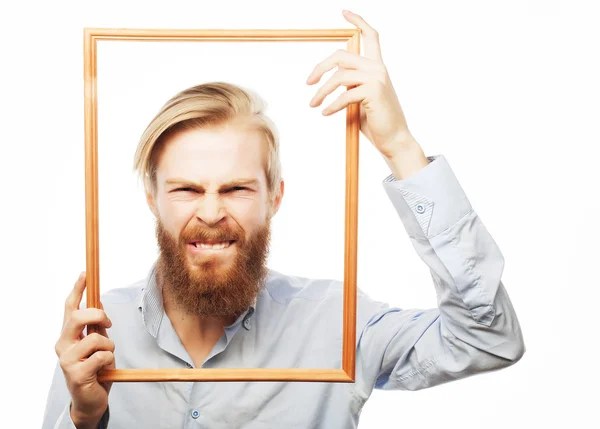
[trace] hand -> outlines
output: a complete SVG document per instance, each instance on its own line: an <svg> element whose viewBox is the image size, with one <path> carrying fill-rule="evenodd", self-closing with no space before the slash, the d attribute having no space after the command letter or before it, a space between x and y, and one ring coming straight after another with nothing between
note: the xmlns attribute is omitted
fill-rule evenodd
<svg viewBox="0 0 600 429"><path fill-rule="evenodd" d="M327 95L341 85L352 88L343 93L323 111L323 115L330 115L344 108L351 103L360 102L360 130L385 158L391 159L408 149L421 148L410 133L397 96L391 82L386 68L382 60L378 33L358 15L345 10L344 15L345 19L360 28L364 37L364 57L341 49L337 51L316 66L306 81L310 85L318 83L322 75L337 65L338 69L317 92L309 104L314 107L319 106Z"/></svg>
<svg viewBox="0 0 600 429"><path fill-rule="evenodd" d="M113 382L97 383L97 372L103 368L115 368L114 352L115 346L113 341L109 339L106 329L111 327L112 323L103 309L88 308L83 310L79 308L86 282L85 273L82 273L73 288L66 300L65 305L63 325L61 335L54 347L72 399L71 408L71 417L76 428L89 427L96 427L108 405L108 395ZM98 324L98 332L83 336L84 327L90 324Z"/></svg>

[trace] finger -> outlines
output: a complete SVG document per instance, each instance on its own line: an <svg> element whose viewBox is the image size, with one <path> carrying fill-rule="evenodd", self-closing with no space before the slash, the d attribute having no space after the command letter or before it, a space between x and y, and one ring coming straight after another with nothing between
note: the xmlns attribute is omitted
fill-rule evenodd
<svg viewBox="0 0 600 429"><path fill-rule="evenodd" d="M349 52L340 48L321 62L317 64L307 79L306 83L311 85L318 82L324 73L325 73L337 66L347 69L359 69L365 71L382 70L383 65L372 60L354 53Z"/></svg>
<svg viewBox="0 0 600 429"><path fill-rule="evenodd" d="M112 323L105 312L103 310L95 308L87 308L73 311L67 320L63 328L60 339L67 343L71 343L75 340L79 339L86 325L96 324L107 327L112 326Z"/></svg>
<svg viewBox="0 0 600 429"><path fill-rule="evenodd" d="M369 79L370 75L364 72L357 70L342 70L337 72L328 79L317 92L309 104L314 107L319 106L326 97L341 85L348 87L351 86L364 84Z"/></svg>
<svg viewBox="0 0 600 429"><path fill-rule="evenodd" d="M343 15L345 19L360 28L364 39L364 47L365 57L375 60L383 63L378 32L372 27L359 15L349 11L343 11Z"/></svg>
<svg viewBox="0 0 600 429"><path fill-rule="evenodd" d="M107 351L97 351L89 358L80 364L80 370L85 374L89 376L95 375L101 369L105 367L109 368L114 367L115 360L113 352Z"/></svg>
<svg viewBox="0 0 600 429"><path fill-rule="evenodd" d="M110 327L112 324L111 320L104 317L96 315L78 316L76 313L89 310L98 311L103 311L98 309L87 309L83 310L76 310L74 317L69 318L63 329L59 338L55 345L55 352L59 358L72 347L87 336L82 333L86 325L97 325Z"/></svg>
<svg viewBox="0 0 600 429"><path fill-rule="evenodd" d="M330 115L344 108L349 104L363 101L367 94L365 85L362 85L347 91L343 92L336 100L323 110L323 115Z"/></svg>
<svg viewBox="0 0 600 429"><path fill-rule="evenodd" d="M80 275L75 284L73 288L65 301L64 315L63 320L63 325L66 320L71 312L78 309L81 302L86 283L86 274L84 270Z"/></svg>
<svg viewBox="0 0 600 429"><path fill-rule="evenodd" d="M97 333L94 333L87 336L82 340L75 344L74 346L67 350L63 357L61 355L61 361L66 365L71 365L87 359L97 351L107 351L114 352L115 348L115 345L113 341Z"/></svg>
<svg viewBox="0 0 600 429"><path fill-rule="evenodd" d="M106 338L110 338L107 331L107 328L101 325L98 328L98 333L101 335L105 336Z"/></svg>

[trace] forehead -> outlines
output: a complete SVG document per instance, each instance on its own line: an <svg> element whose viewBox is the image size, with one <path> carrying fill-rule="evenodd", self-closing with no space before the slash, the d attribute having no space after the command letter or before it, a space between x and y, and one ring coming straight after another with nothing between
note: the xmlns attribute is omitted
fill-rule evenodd
<svg viewBox="0 0 600 429"><path fill-rule="evenodd" d="M161 151L157 167L157 178L159 185L170 179L183 179L207 186L213 184L217 185L235 179L258 179L261 183L265 183L266 179L264 168L266 156L266 143L262 134L258 130L242 125L228 125L224 126L179 131L167 140Z"/></svg>

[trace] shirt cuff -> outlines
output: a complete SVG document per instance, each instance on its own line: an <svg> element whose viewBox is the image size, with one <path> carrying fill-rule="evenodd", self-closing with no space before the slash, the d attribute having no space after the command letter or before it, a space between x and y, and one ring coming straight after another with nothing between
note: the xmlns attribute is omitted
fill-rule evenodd
<svg viewBox="0 0 600 429"><path fill-rule="evenodd" d="M77 429L72 420L70 414L70 408L71 402L69 400L59 417L53 429Z"/></svg>
<svg viewBox="0 0 600 429"><path fill-rule="evenodd" d="M56 423L53 429L77 429L72 420L70 415L71 399L69 401L63 410ZM96 429L107 429L109 420L109 408L108 406L100 421Z"/></svg>
<svg viewBox="0 0 600 429"><path fill-rule="evenodd" d="M429 239L446 230L465 215L472 210L471 204L444 156L444 155L427 156L429 163L413 174L402 180L397 180L392 173L383 180L383 186L400 217L409 236Z"/></svg>

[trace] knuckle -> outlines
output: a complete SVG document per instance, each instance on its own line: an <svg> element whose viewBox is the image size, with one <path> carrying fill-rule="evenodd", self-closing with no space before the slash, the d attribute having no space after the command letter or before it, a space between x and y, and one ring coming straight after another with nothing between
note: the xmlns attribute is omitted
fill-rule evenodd
<svg viewBox="0 0 600 429"><path fill-rule="evenodd" d="M97 308L96 310L95 308L93 314L97 321L99 321L103 320L107 318L107 316L103 309Z"/></svg>
<svg viewBox="0 0 600 429"><path fill-rule="evenodd" d="M97 332L93 332L87 336L87 341L89 341L91 346L100 352L108 350L114 351L115 347L114 341L108 338Z"/></svg>
<svg viewBox="0 0 600 429"><path fill-rule="evenodd" d="M87 341L91 343L93 345L97 347L101 345L103 341L104 336L103 338L99 333L96 332L93 332L87 336L88 340Z"/></svg>
<svg viewBox="0 0 600 429"><path fill-rule="evenodd" d="M113 353L109 351L99 351L95 353L96 357L101 363L106 364L110 364L113 358Z"/></svg>
<svg viewBox="0 0 600 429"><path fill-rule="evenodd" d="M59 364L63 373L67 374L69 367L69 363L66 359L66 358L63 353L63 355L59 358Z"/></svg>

